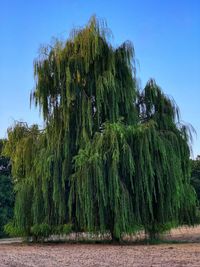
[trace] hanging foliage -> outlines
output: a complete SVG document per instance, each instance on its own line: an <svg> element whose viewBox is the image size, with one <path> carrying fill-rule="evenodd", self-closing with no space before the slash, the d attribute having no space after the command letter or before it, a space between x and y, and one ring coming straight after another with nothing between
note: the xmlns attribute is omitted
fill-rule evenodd
<svg viewBox="0 0 200 267"><path fill-rule="evenodd" d="M54 228L67 223L72 223L75 231L110 232L113 238L119 238L125 233L133 233L141 226L150 233L159 232L162 225L174 222L192 224L195 217L196 198L189 182L189 159L188 136L186 128L180 126L177 105L164 94L154 81L150 80L142 93L138 89L135 75L134 52L133 45L129 41L114 49L109 40L109 31L104 23L100 23L94 16L85 28L73 31L70 37L65 43L57 42L53 46L44 48L43 52L35 62L34 67L36 86L31 95L32 102L39 106L43 115L46 127L42 132L35 126L30 128L23 124L18 124L8 131L8 142L4 152L12 158L12 170L17 194L14 221L19 228L29 234L34 225L47 224Z"/></svg>

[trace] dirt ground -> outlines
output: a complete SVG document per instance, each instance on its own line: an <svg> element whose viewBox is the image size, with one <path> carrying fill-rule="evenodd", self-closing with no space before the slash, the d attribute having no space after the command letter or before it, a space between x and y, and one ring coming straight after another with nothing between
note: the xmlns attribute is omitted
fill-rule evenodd
<svg viewBox="0 0 200 267"><path fill-rule="evenodd" d="M8 266L11 267L55 267L69 266L72 267L99 267L103 266L112 267L137 267L172 267L170 266L196 267L200 267L200 227L194 228L183 228L173 231L164 238L170 240L186 241L191 243L173 244L169 243L160 245L109 245L73 244L52 244L38 245L14 244L0 244L0 267Z"/></svg>

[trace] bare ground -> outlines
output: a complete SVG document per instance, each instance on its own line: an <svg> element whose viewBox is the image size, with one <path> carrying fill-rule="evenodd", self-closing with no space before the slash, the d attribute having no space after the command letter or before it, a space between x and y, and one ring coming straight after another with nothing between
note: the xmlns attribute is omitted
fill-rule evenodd
<svg viewBox="0 0 200 267"><path fill-rule="evenodd" d="M173 231L165 237L165 239L191 242L192 243L152 245L129 245L125 246L119 245L108 245L74 244L54 244L38 245L16 244L0 244L0 267L8 266L11 267L57 267L67 266L74 267L102 267L100 266L115 267L140 267L156 267L160 266L165 267L177 266L195 267L200 266L200 227L193 228L183 228Z"/></svg>

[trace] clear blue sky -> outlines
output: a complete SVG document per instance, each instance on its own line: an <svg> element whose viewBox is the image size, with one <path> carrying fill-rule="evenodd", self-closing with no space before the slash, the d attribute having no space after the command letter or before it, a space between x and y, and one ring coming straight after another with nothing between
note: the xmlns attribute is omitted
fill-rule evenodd
<svg viewBox="0 0 200 267"><path fill-rule="evenodd" d="M38 123L42 126L42 119L39 115L39 111L29 107L29 99L30 91L34 88L33 69L33 61L37 56L39 45L45 43L49 43L52 37L66 38L74 26L84 26L93 14L106 20L114 35L113 44L117 45L126 40L131 40L135 47L136 57L139 61L140 67L137 73L140 78L143 87L150 77L155 78L166 94L173 96L180 108L183 121L191 123L197 131L197 138L194 137L193 151L195 156L200 153L200 36L200 0L194 0L144 0L138 1L130 0L29 0L0 0L0 122L0 137L6 137L6 129L16 120L23 120L29 123Z"/></svg>

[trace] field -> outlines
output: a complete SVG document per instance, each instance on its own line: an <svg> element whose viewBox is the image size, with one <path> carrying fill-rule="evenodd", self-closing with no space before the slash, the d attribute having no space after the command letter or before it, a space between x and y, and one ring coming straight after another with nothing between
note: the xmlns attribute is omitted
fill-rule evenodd
<svg viewBox="0 0 200 267"><path fill-rule="evenodd" d="M164 244L154 245L140 245L142 244L126 245L78 244L48 244L42 245L10 244L0 243L0 267L8 266L17 267L48 267L58 267L67 266L80 267L84 266L93 267L109 266L132 267L136 266L149 267L154 267L163 266L161 267L182 266L195 267L200 266L200 227L196 227L194 228L183 228L173 231L165 237L166 242Z"/></svg>

